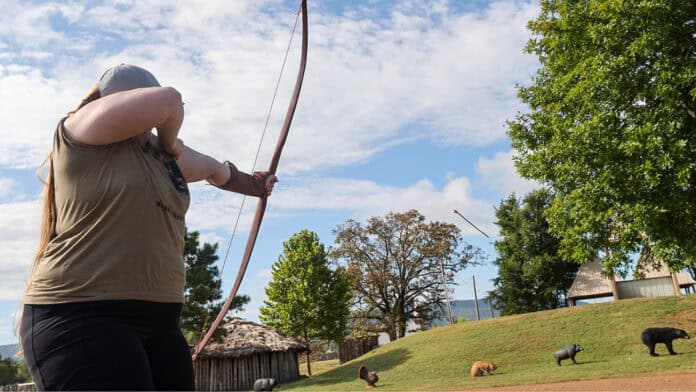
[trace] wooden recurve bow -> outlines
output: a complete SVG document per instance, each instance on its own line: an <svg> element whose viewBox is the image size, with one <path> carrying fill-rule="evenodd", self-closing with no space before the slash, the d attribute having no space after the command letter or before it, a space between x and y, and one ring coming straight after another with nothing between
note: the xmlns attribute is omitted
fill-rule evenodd
<svg viewBox="0 0 696 392"><path fill-rule="evenodd" d="M215 331L223 320L231 305L238 291L250 260L267 204L267 195L259 198L256 209L254 220L250 230L244 253L235 282L222 308L214 321L208 331L195 348L193 355L195 361L212 337ZM301 59L292 97L284 121L274 152L268 171L271 174L275 174L279 163L282 151L286 141L298 101L305 72L308 46L308 26L307 5L306 0L301 0L302 27L303 31L301 53Z"/></svg>

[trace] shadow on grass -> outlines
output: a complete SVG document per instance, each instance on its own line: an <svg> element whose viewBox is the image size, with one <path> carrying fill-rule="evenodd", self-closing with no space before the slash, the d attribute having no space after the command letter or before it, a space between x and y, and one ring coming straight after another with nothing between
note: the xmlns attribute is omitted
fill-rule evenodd
<svg viewBox="0 0 696 392"><path fill-rule="evenodd" d="M555 362L554 364L556 368L573 368L571 367L586 365L598 363L608 363L608 361L606 360L591 360L589 361L579 361L578 360L576 364L571 363L561 365L563 366L558 366Z"/></svg>
<svg viewBox="0 0 696 392"><path fill-rule="evenodd" d="M323 386L349 382L358 379L358 371L360 366L364 366L371 371L377 371L379 373L393 368L405 362L411 355L408 349L399 348L380 354L371 356L362 360L358 358L350 363L342 365L335 369L326 372L314 377L304 378L299 381L284 385L286 388L301 387L306 387L319 389ZM389 386L381 381L377 385L384 386Z"/></svg>
<svg viewBox="0 0 696 392"><path fill-rule="evenodd" d="M652 357L655 358L660 357L664 357L668 358L670 357L687 356L691 356L696 355L696 352L690 351L686 351L684 352L677 352L676 354L662 353L655 353L658 354ZM649 353L646 353L645 356L650 356Z"/></svg>
<svg viewBox="0 0 696 392"><path fill-rule="evenodd" d="M591 361L578 361L577 364L573 365L567 365L570 366L577 366L590 364L601 363L608 363L608 360L593 360Z"/></svg>

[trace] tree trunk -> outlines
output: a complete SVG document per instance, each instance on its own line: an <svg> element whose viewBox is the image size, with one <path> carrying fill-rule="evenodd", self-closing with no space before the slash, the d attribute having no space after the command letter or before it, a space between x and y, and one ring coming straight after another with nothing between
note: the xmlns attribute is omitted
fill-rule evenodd
<svg viewBox="0 0 696 392"><path fill-rule="evenodd" d="M310 359L310 355L311 345L309 345L309 340L307 334L305 334L305 340L308 344L310 348L310 350L306 351L307 372L308 376L310 376L312 375L311 370Z"/></svg>
<svg viewBox="0 0 696 392"><path fill-rule="evenodd" d="M396 325L393 325L389 327L388 334L389 334L390 342L396 341L398 338Z"/></svg>
<svg viewBox="0 0 696 392"><path fill-rule="evenodd" d="M406 327L407 322L408 318L405 312L405 306L403 300L399 300L394 309L396 322L397 331L399 338L405 337Z"/></svg>
<svg viewBox="0 0 696 392"><path fill-rule="evenodd" d="M398 322L398 326L399 330L398 332L399 334L399 338L405 337L406 331L407 320L401 320Z"/></svg>

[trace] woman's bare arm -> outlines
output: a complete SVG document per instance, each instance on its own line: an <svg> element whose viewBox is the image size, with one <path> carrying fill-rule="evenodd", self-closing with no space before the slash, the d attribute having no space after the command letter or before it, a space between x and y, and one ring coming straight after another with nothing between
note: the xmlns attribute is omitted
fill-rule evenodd
<svg viewBox="0 0 696 392"><path fill-rule="evenodd" d="M158 143L163 150L175 156L181 155L180 146L175 142L184 116L181 94L172 87L150 87L125 91L108 95L89 103L68 117L65 122L65 129L69 136L79 142L91 145L102 145L114 143L144 134L154 128L158 129Z"/></svg>
<svg viewBox="0 0 696 392"><path fill-rule="evenodd" d="M259 196L256 192L249 192L252 188L268 196L271 194L275 183L278 181L276 176L272 175L267 172L256 172L251 175L240 172L235 168L232 170L227 164L222 163L211 157L186 146L179 142L183 152L176 161L185 179L189 183L204 180L211 184L226 190ZM229 187L225 186L230 181L240 181L242 185L233 185ZM246 185L253 184L257 184L250 188Z"/></svg>
<svg viewBox="0 0 696 392"><path fill-rule="evenodd" d="M213 158L184 145L183 152L176 161L184 177L188 183L206 180L213 185L222 185L230 178L230 172L227 166Z"/></svg>

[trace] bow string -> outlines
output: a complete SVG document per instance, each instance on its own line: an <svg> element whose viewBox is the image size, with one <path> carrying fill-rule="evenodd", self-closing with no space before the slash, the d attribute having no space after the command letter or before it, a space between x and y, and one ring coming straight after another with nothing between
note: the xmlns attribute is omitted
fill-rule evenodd
<svg viewBox="0 0 696 392"><path fill-rule="evenodd" d="M253 221L240 266L235 282L223 306L208 331L198 344L195 349L192 360L196 360L212 337L215 331L223 320L231 305L237 293L249 263L258 234L260 226L264 216L267 203L267 196L261 196L258 201ZM308 26L307 5L306 0L301 1L300 11L302 15L302 28L303 30L301 52L301 59L292 97L282 126L268 170L269 173L275 175L277 170L283 148L287 139L299 98L306 66L308 43Z"/></svg>

